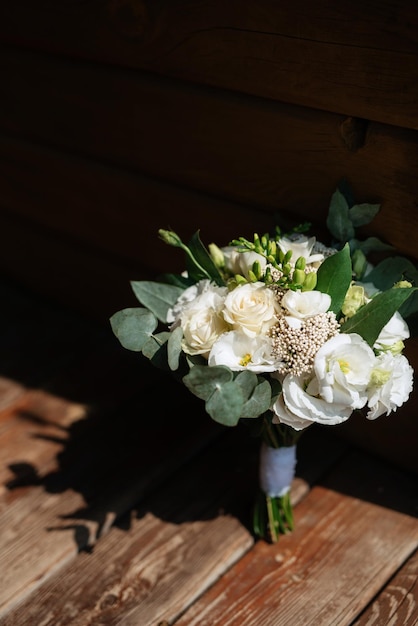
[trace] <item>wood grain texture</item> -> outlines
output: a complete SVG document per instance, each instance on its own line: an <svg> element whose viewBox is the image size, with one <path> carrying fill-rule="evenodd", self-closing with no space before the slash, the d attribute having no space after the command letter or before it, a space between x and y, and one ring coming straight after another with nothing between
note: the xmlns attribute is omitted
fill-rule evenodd
<svg viewBox="0 0 418 626"><path fill-rule="evenodd" d="M13 372L13 379L3 376L0 390L5 392L0 418L0 557L2 565L0 624L6 626L41 624L45 626L85 626L93 624L148 626L159 624L277 624L278 613L282 624L350 624L366 615L368 609L384 623L399 616L413 620L412 600L416 578L413 554L418 544L416 478L356 450L324 427L310 428L298 443L297 474L290 493L295 506L296 530L273 546L254 540L250 530L251 508L257 483L258 443L243 427L221 429L204 414L201 403L176 382L156 370L149 370L110 339L102 327L35 297L14 298L19 289L1 289L9 304L0 310L0 346L4 346L3 374ZM19 349L22 374L13 356L13 344ZM170 407L154 402L164 392ZM34 320L37 332L24 334ZM59 342L59 331L73 338ZM34 352L36 344L43 343L44 351ZM28 372L40 365L37 377Z"/></svg>
<svg viewBox="0 0 418 626"><path fill-rule="evenodd" d="M418 576L418 556L415 552L413 555L360 617L353 624L353 626L380 626L383 622L389 626L415 626L418 622L418 590L417 586Z"/></svg>
<svg viewBox="0 0 418 626"><path fill-rule="evenodd" d="M54 7L50 2L37 3L36 9L29 0L21 0L11 3L3 3L0 12L0 36L3 41L38 49L135 69L143 69L214 87L234 90L266 98L376 121L417 129L418 75L417 4L411 0L378 2L374 0L334 3L328 0L311 3L301 0L286 4L265 0L256 3L232 1L226 4L215 0L190 2L186 0L151 2L144 0L103 0L92 2L67 2Z"/></svg>
<svg viewBox="0 0 418 626"><path fill-rule="evenodd" d="M340 134L341 116L268 102L263 100L181 86L177 83L145 75L36 57L28 53L9 51L1 53L1 64L10 81L10 87L3 92L0 102L0 128L6 133L95 160L109 166L134 172L266 212L286 211L302 218L311 217L323 222L327 213L330 196L343 176L351 182L357 201L382 202L383 210L373 224L373 234L385 238L404 253L415 256L416 249L408 233L417 228L418 183L414 173L418 165L418 133L375 123L369 126L365 145L355 152L347 148ZM29 97L32 103L29 109L25 104ZM137 221L142 222L139 208Z"/></svg>
<svg viewBox="0 0 418 626"><path fill-rule="evenodd" d="M382 466L355 454L334 468L331 479L313 488L307 497L296 507L296 530L290 535L281 538L274 548L262 542L257 543L252 552L244 557L177 622L178 626L207 626L217 623L227 626L255 626L261 623L266 626L304 624L349 625L364 606L368 604L384 583L416 549L418 538L417 503L412 495L414 488L411 480L411 497L402 503L398 481L405 478L387 473ZM381 624L387 624L387 611L381 614Z"/></svg>

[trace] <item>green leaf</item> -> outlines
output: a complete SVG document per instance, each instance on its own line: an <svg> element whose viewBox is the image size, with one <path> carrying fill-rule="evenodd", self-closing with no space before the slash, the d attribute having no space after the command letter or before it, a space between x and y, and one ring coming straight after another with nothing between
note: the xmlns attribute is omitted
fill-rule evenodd
<svg viewBox="0 0 418 626"><path fill-rule="evenodd" d="M249 370L243 370L238 373L235 378L235 384L239 385L242 391L243 397L246 402L250 397L256 387L258 383L258 379L256 374Z"/></svg>
<svg viewBox="0 0 418 626"><path fill-rule="evenodd" d="M171 332L170 331L167 346L168 364L171 370L174 371L178 369L179 365L179 361L182 350L182 345L183 331L180 325Z"/></svg>
<svg viewBox="0 0 418 626"><path fill-rule="evenodd" d="M352 269L349 245L345 244L344 248L340 251L326 258L317 270L317 281L316 290L329 294L331 298L331 305L329 310L337 314L340 312L347 291L350 285L352 278Z"/></svg>
<svg viewBox="0 0 418 626"><path fill-rule="evenodd" d="M256 418L269 409L272 403L271 392L271 387L268 381L260 377L259 383L255 388L250 398L245 402L242 410L241 417L248 418Z"/></svg>
<svg viewBox="0 0 418 626"><path fill-rule="evenodd" d="M152 335L144 345L142 351L143 355L149 359L154 366L164 370L168 370L168 364L167 345L170 333L166 331L153 335Z"/></svg>
<svg viewBox="0 0 418 626"><path fill-rule="evenodd" d="M368 304L364 306L352 317L345 322L341 327L341 332L348 333L358 333L372 348L382 329L400 307L412 294L417 288L393 288L384 292L378 293Z"/></svg>
<svg viewBox="0 0 418 626"><path fill-rule="evenodd" d="M187 268L189 276L196 281L201 279L208 278L220 286L224 286L225 282L213 261L208 251L201 241L199 235L199 231L196 231L189 242L188 247L191 253L191 257L187 257Z"/></svg>
<svg viewBox="0 0 418 626"><path fill-rule="evenodd" d="M141 304L147 308L162 322L166 323L168 310L172 307L184 290L183 288L177 286L164 284L151 281L132 281L131 286L135 295Z"/></svg>
<svg viewBox="0 0 418 626"><path fill-rule="evenodd" d="M223 384L216 387L212 394L206 402L205 409L214 421L226 426L236 426L240 418L244 402L242 392L239 386L232 381Z"/></svg>
<svg viewBox="0 0 418 626"><path fill-rule="evenodd" d="M414 265L406 258L398 256L394 256L383 260L377 265L363 278L364 282L371 282L377 288L382 291L384 291L390 288L401 279L405 278L411 282L415 281L418 277L418 273Z"/></svg>
<svg viewBox="0 0 418 626"><path fill-rule="evenodd" d="M233 375L230 369L224 366L215 366L213 367L196 365L192 367L187 375L183 377L183 381L186 387L196 396L206 401L217 388L233 380Z"/></svg>
<svg viewBox="0 0 418 626"><path fill-rule="evenodd" d="M353 239L350 243L350 246L359 249L367 256L370 252L377 251L388 251L393 250L393 246L389 244L383 242L379 239L375 237L370 237L362 241L354 240L355 245L353 245Z"/></svg>
<svg viewBox="0 0 418 626"><path fill-rule="evenodd" d="M331 198L326 224L329 231L338 241L345 242L353 238L355 233L353 225L349 215L349 206L346 199L338 188L334 193Z"/></svg>
<svg viewBox="0 0 418 626"><path fill-rule="evenodd" d="M356 204L352 206L349 210L349 216L352 223L354 227L358 227L370 223L379 211L380 209L380 204L374 204L364 203L362 204Z"/></svg>
<svg viewBox="0 0 418 626"><path fill-rule="evenodd" d="M142 350L144 345L157 327L158 323L157 319L151 312L144 308L137 307L135 308L126 308L114 314L110 319L111 328L123 347L129 350L139 352Z"/></svg>

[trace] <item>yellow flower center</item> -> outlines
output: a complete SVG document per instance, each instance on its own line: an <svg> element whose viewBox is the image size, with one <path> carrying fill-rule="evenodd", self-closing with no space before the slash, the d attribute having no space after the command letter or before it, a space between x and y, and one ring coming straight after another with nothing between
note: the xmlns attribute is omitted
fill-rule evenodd
<svg viewBox="0 0 418 626"><path fill-rule="evenodd" d="M346 360L342 359L338 359L338 361L340 368L343 373L344 374L348 374L350 370L349 364Z"/></svg>
<svg viewBox="0 0 418 626"><path fill-rule="evenodd" d="M240 361L240 365L244 367L247 367L250 362L251 362L252 358L250 354L248 353L242 357Z"/></svg>

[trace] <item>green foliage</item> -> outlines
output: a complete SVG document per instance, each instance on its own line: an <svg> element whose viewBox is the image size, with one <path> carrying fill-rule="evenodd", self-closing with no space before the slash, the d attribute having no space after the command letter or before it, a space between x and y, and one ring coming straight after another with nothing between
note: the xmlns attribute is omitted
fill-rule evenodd
<svg viewBox="0 0 418 626"><path fill-rule="evenodd" d="M158 323L156 318L151 312L144 308L136 307L138 308L126 308L114 314L110 319L111 328L123 347L132 351L140 352L145 344L152 335L153 331L157 328Z"/></svg>
<svg viewBox="0 0 418 626"><path fill-rule="evenodd" d="M167 313L170 307L172 307L184 290L183 288L173 285L169 285L161 283L149 281L132 281L131 286L135 295L141 304L152 312L159 321L166 323L167 319Z"/></svg>
<svg viewBox="0 0 418 626"><path fill-rule="evenodd" d="M362 336L365 341L372 347L383 328L400 307L412 294L417 288L393 288L384 292L378 293L369 303L365 305L352 317L347 320L341 327L341 331L345 333L356 333Z"/></svg>
<svg viewBox="0 0 418 626"><path fill-rule="evenodd" d="M320 291L331 296L331 305L329 310L337 314L340 312L346 294L352 279L352 270L350 253L348 244L346 244L342 250L326 258L320 266L317 272L317 281L316 290Z"/></svg>

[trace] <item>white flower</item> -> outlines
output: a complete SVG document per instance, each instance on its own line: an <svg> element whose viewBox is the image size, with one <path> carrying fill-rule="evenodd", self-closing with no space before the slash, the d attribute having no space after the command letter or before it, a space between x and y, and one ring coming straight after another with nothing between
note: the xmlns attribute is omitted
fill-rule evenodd
<svg viewBox="0 0 418 626"><path fill-rule="evenodd" d="M366 388L369 382L371 372L376 358L373 351L360 335L340 333L329 340L318 350L314 360L314 369L318 382L319 393L327 402L341 404L356 409L362 408L367 402Z"/></svg>
<svg viewBox="0 0 418 626"><path fill-rule="evenodd" d="M386 325L382 329L373 347L378 351L390 351L395 354L401 352L404 347L403 340L409 338L410 334L409 329L407 324L398 311L395 312L395 313Z"/></svg>
<svg viewBox="0 0 418 626"><path fill-rule="evenodd" d="M261 271L264 272L267 262L265 257L255 252L250 251L240 252L236 246L228 246L221 248L221 250L224 256L225 267L231 275L241 275L248 279L248 274L254 263L256 261L260 262Z"/></svg>
<svg viewBox="0 0 418 626"><path fill-rule="evenodd" d="M240 330L249 336L254 337L259 334L266 334L268 330L277 320L276 316L280 308L273 290L269 288L262 282L256 282L237 286L233 291L229 292L225 300L224 307L224 315L225 319L231 326L232 330Z"/></svg>
<svg viewBox="0 0 418 626"><path fill-rule="evenodd" d="M272 341L268 337L262 336L251 337L239 331L230 331L220 336L211 349L208 359L208 366L224 365L235 371L244 370L246 369L255 372L274 372L277 368L277 357L273 356L272 351Z"/></svg>
<svg viewBox="0 0 418 626"><path fill-rule="evenodd" d="M222 312L224 300L223 290L212 286L212 288L207 288L183 308L179 318L179 322L183 330L183 335L182 348L185 353L193 355L200 354L206 358L213 344L221 334L229 330L229 325L225 322Z"/></svg>
<svg viewBox="0 0 418 626"><path fill-rule="evenodd" d="M313 265L317 266L324 260L324 256L322 253L312 254L312 252L316 242L316 237L311 237L309 238L303 235L298 235L291 238L284 237L279 239L278 245L285 255L290 249L292 252L291 263L294 264L299 257L304 257L307 265Z"/></svg>
<svg viewBox="0 0 418 626"><path fill-rule="evenodd" d="M294 376L289 374L284 379L282 385L282 392L274 404L273 409L275 416L272 423L281 423L286 424L297 430L302 430L314 423L318 423L328 425L334 425L339 424L347 420L350 416L352 412L352 408L344 404L332 403L327 402L322 398L317 396L317 382L314 378L309 384L309 380L304 376Z"/></svg>
<svg viewBox="0 0 418 626"><path fill-rule="evenodd" d="M224 298L228 292L227 287L219 287L207 279L202 279L200 281L185 289L177 300L173 307L170 308L167 313L167 323L172 324L178 322L181 314L199 295L208 291L214 292Z"/></svg>
<svg viewBox="0 0 418 626"><path fill-rule="evenodd" d="M331 297L327 294L316 291L307 291L305 292L288 290L283 297L281 301L281 306L285 308L290 314L290 316L285 315L285 319L292 328L300 328L303 320L313 317L318 314L327 312L331 303Z"/></svg>
<svg viewBox="0 0 418 626"><path fill-rule="evenodd" d="M394 355L390 352L382 353L377 357L376 362L371 374L370 384L368 389L369 397L367 405L370 409L366 416L369 419L375 419L384 413L388 415L407 401L413 387L413 370L405 356L401 355Z"/></svg>

